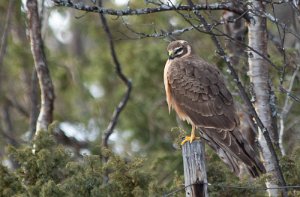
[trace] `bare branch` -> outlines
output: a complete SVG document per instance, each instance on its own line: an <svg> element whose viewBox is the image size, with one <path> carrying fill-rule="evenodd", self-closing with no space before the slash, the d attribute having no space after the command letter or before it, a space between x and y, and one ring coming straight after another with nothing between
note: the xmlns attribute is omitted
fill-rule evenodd
<svg viewBox="0 0 300 197"><path fill-rule="evenodd" d="M9 144L13 145L15 147L19 146L19 142L18 142L13 134L13 124L11 118L10 111L10 107L9 102L10 101L6 100L3 106L2 113L3 120L2 127L2 131L1 133L4 138L7 142Z"/></svg>
<svg viewBox="0 0 300 197"><path fill-rule="evenodd" d="M266 56L255 49L247 44L245 44L245 43L233 38L232 37L228 35L223 33L221 30L217 29L214 29L218 32L223 36L232 41L236 43L241 45L246 48L249 49L250 55L252 55L251 52L252 52L258 55L268 62L273 68L280 72L281 71L279 67L278 67L267 57Z"/></svg>
<svg viewBox="0 0 300 197"><path fill-rule="evenodd" d="M3 28L3 33L1 37L0 44L0 88L2 88L2 84L4 77L3 63L4 57L6 53L7 45L7 39L10 27L11 19L11 15L15 1L13 0L12 0L10 1L9 2L6 16L5 23L5 24Z"/></svg>
<svg viewBox="0 0 300 197"><path fill-rule="evenodd" d="M125 94L120 102L114 111L110 122L105 132L105 134L102 142L104 147L108 147L108 140L110 136L113 132L118 120L120 114L126 105L129 99L132 87L131 81L126 77L122 71L122 68L117 56L115 49L113 40L112 35L105 17L104 14L100 13L100 18L109 41L110 50L113 61L115 65L116 72L119 77L122 81L127 87L127 90ZM102 1L100 0L99 1L99 5L101 8L102 4Z"/></svg>
<svg viewBox="0 0 300 197"><path fill-rule="evenodd" d="M29 25L29 32L32 52L39 82L41 90L41 106L36 128L37 131L36 136L40 130L47 130L48 125L52 122L53 116L54 98L55 100L54 90L52 82L46 59L44 52L43 43L41 35L41 26L38 11L38 4L37 0L27 0L28 15Z"/></svg>
<svg viewBox="0 0 300 197"><path fill-rule="evenodd" d="M13 98L6 96L7 104L8 104L13 107L21 114L27 118L29 117L29 114L25 108L14 98Z"/></svg>
<svg viewBox="0 0 300 197"><path fill-rule="evenodd" d="M137 32L128 25L129 24L124 23L127 28L128 29L135 34L139 35L138 39L149 38L161 38L180 35L184 33L189 31L196 30L206 34L217 36L221 36L225 37L231 41L232 41L237 44L241 45L246 48L247 48L252 52L256 53L257 54L264 59L274 68L279 72L281 72L281 69L274 64L270 59L258 51L243 42L232 37L227 34L224 33L220 30L215 27L218 25L223 24L223 22L216 23L211 25L212 24L207 24L210 28L210 30L208 31L200 29L205 27L202 25L195 25L190 21L184 17L181 13L178 12L188 23L192 25L188 27L180 29L177 29L173 31L167 32L162 32L158 33L148 34L141 32ZM219 34L212 32L212 30L216 30Z"/></svg>
<svg viewBox="0 0 300 197"><path fill-rule="evenodd" d="M279 143L282 155L285 155L285 150L283 146L282 142L284 131L285 126L284 123L285 118L286 120L287 115L291 108L293 104L293 101L289 102L289 96L287 93L285 100L283 108L280 115L280 122L279 139ZM298 73L300 67L298 64L293 74L289 84L288 92L291 92L293 87L295 78L296 78L296 74Z"/></svg>
<svg viewBox="0 0 300 197"><path fill-rule="evenodd" d="M87 141L80 141L73 137L68 137L65 133L64 131L59 128L57 128L53 134L54 135L56 140L60 143L67 146L74 148L77 154L79 154L80 149L83 149L88 148L89 144Z"/></svg>
<svg viewBox="0 0 300 197"><path fill-rule="evenodd" d="M278 18L275 17L269 13L265 12L260 12L262 11L258 10L257 10L254 9L250 11L254 13L252 14L255 14L262 17L265 17L271 22L282 28L284 32L292 34L296 38L299 40L300 40L300 35L296 33L299 33L297 32L292 31L292 29L286 26L288 25L285 24L280 22Z"/></svg>
<svg viewBox="0 0 300 197"><path fill-rule="evenodd" d="M295 95L290 92L292 91L287 90L281 86L279 88L281 92L285 93L287 96L291 98L295 101L300 102L300 98ZM297 73L296 74L297 76Z"/></svg>
<svg viewBox="0 0 300 197"><path fill-rule="evenodd" d="M283 31L283 35L281 35L281 33L280 28L278 22L275 22L275 23L277 30L279 36L280 42L278 47L283 56L283 65L281 73L280 81L280 85L282 85L284 80L285 74L287 63L286 54L284 46L286 30L286 26L282 27ZM272 5L272 9L274 17L276 17L275 8L273 4Z"/></svg>
<svg viewBox="0 0 300 197"><path fill-rule="evenodd" d="M14 0L10 0L12 1L9 1L7 12L5 23L3 30L3 33L1 38L0 53L0 69L1 69L3 61L4 56L6 52L7 42L7 38L10 26L11 16L12 11L13 7L15 1Z"/></svg>
<svg viewBox="0 0 300 197"><path fill-rule="evenodd" d="M198 4L194 6L185 5L171 6L167 4L163 4L157 7L142 8L136 9L129 9L131 8L121 10L115 9L105 8L101 6L91 6L85 5L81 2L79 3L75 3L71 0L52 0L55 4L57 6L69 7L75 9L88 12L93 12L101 14L117 16L140 15L156 13L161 12L179 10L177 11L182 11L205 10L227 10L241 15L246 12L245 11L239 8L233 6L233 4L229 2L225 2L208 4ZM248 20L249 20L248 13L243 16Z"/></svg>
<svg viewBox="0 0 300 197"><path fill-rule="evenodd" d="M173 36L177 36L189 31L191 31L195 29L193 26L185 27L187 28L177 29L172 31L166 32L161 31L160 33L156 33L148 34L142 32L138 32L131 28L128 24L124 23L128 30L129 30L133 33L138 35L139 36L138 39L149 38L163 38ZM202 27L202 25L196 25L197 29L198 28Z"/></svg>
<svg viewBox="0 0 300 197"><path fill-rule="evenodd" d="M1 134L8 144L10 144L14 146L18 146L19 142L17 141L13 135L13 125L11 120L10 109L12 103L7 99L6 95L2 95L4 91L0 91L2 92L1 97L5 97L2 99L3 103L1 104L2 116L3 120L1 126L2 126L1 130ZM5 24L3 28L3 33L1 37L0 46L0 88L2 88L2 84L4 76L3 76L5 72L3 70L3 61L6 53L7 45L7 38L9 34L10 29L11 17L13 10L15 2L15 0L12 0L8 2L8 7L6 15Z"/></svg>

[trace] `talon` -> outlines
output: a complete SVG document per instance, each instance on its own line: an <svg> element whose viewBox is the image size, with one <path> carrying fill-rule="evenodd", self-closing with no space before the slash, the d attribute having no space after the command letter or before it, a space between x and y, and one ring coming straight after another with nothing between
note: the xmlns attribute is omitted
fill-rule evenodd
<svg viewBox="0 0 300 197"><path fill-rule="evenodd" d="M195 134L195 126L193 125L192 127L191 136L186 136L182 142L181 141L181 145L183 145L187 142L189 141L191 143L195 140L199 140L200 138L201 137L196 137Z"/></svg>
<svg viewBox="0 0 300 197"><path fill-rule="evenodd" d="M190 141L190 137L188 136L187 135L181 143L181 145L183 145L187 142Z"/></svg>
<svg viewBox="0 0 300 197"><path fill-rule="evenodd" d="M195 139L195 135L191 135L190 138L190 143L192 143Z"/></svg>
<svg viewBox="0 0 300 197"><path fill-rule="evenodd" d="M198 140L201 138L199 137L194 136L196 135L192 135L190 136L186 136L185 138L181 143L181 145L183 145L187 142L188 142L192 143L193 141Z"/></svg>

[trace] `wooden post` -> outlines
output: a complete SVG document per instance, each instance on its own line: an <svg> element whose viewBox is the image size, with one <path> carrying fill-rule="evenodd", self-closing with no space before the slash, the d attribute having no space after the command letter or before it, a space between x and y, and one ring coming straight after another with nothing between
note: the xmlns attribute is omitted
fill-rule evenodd
<svg viewBox="0 0 300 197"><path fill-rule="evenodd" d="M182 152L184 168L185 185L186 197L208 197L207 185L207 178L205 162L205 151L203 142L197 140L192 143L186 142L182 147Z"/></svg>

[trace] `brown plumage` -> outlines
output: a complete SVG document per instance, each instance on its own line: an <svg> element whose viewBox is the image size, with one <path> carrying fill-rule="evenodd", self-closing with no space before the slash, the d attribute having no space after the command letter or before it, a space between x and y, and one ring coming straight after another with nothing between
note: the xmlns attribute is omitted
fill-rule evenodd
<svg viewBox="0 0 300 197"><path fill-rule="evenodd" d="M188 139L192 142L195 138L194 132L195 128L199 129L201 135L218 154L225 163L237 174L239 173L238 161L242 161L247 167L250 173L254 177L259 176L259 171L264 173L265 169L256 154L253 148L244 138L239 129L240 124L238 116L236 112L232 96L226 87L224 79L221 73L216 66L208 63L202 59L195 55L191 47L186 41L180 40L170 43L167 49L169 52L169 57L164 70L164 80L166 93L166 97L169 109L173 107L181 120L185 120L191 124L193 129L191 135Z"/></svg>

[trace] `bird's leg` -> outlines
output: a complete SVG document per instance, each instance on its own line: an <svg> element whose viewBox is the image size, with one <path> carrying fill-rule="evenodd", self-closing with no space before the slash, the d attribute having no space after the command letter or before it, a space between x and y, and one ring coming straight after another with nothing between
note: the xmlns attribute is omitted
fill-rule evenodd
<svg viewBox="0 0 300 197"><path fill-rule="evenodd" d="M200 137L196 137L195 134L195 128L196 130L195 125L192 125L192 127L191 136L186 136L185 139L181 142L181 146L182 145L189 141L191 144L194 140L199 139L200 139Z"/></svg>

